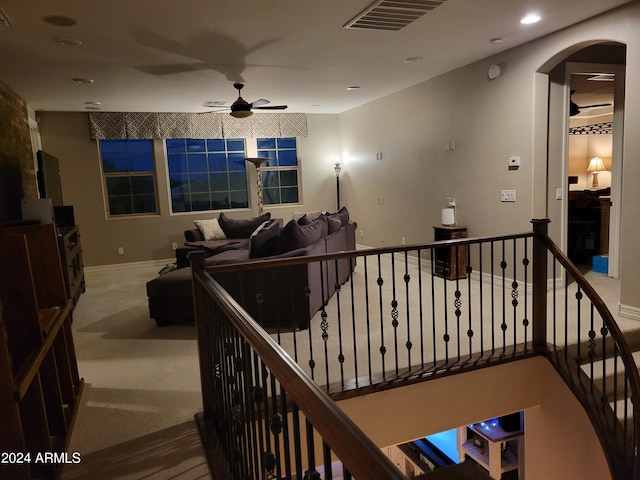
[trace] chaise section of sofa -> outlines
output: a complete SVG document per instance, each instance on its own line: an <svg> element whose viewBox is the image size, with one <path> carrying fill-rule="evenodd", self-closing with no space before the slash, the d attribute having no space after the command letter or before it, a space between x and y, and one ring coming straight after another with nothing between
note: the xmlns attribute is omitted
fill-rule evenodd
<svg viewBox="0 0 640 480"><path fill-rule="evenodd" d="M216 280L252 317L265 326L278 325L301 329L308 328L310 320L335 293L336 285L342 284L348 280L355 265L347 260L296 263L284 266L273 266L275 260L298 257L308 257L355 249L356 222L350 221L346 209L342 212L341 223L333 223L332 232L328 233L328 226L293 220L278 231L280 244L272 244L273 254L262 256L251 250L251 246L257 249L255 241L250 241L245 248L228 248L212 252L205 261L207 267L219 267L210 271ZM191 277L191 268L180 268L148 281L147 288L150 316L160 326L175 322L192 322L194 318ZM295 242L285 245L281 243L319 228L325 229L321 237L309 244L295 249Z"/></svg>

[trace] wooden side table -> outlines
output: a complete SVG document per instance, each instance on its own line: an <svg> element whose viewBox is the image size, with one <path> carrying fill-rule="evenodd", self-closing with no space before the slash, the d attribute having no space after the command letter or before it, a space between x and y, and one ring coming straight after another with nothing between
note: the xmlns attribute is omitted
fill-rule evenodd
<svg viewBox="0 0 640 480"><path fill-rule="evenodd" d="M435 269L434 274L449 280L462 279L467 277L466 268L467 270L467 245L458 245L460 246L436 248L434 253L435 257ZM458 239L467 237L467 228L462 226L449 226L441 225L439 226L434 226L434 240L437 241Z"/></svg>

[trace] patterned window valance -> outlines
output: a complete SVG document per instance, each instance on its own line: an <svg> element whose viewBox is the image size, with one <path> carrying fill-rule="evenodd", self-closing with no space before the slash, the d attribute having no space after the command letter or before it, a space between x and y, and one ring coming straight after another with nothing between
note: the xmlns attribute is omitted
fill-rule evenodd
<svg viewBox="0 0 640 480"><path fill-rule="evenodd" d="M613 122L605 122L603 123L575 127L569 128L569 135L579 135L602 134L613 134Z"/></svg>
<svg viewBox="0 0 640 480"><path fill-rule="evenodd" d="M244 138L267 137L308 137L306 115L302 113L259 113L246 118L237 118L221 113L164 113L142 112L91 112L89 116L91 139L131 139L154 138Z"/></svg>

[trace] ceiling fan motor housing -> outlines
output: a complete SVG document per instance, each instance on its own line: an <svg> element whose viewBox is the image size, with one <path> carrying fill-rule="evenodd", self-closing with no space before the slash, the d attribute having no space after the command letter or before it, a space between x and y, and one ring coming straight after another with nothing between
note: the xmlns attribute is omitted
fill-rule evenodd
<svg viewBox="0 0 640 480"><path fill-rule="evenodd" d="M231 115L240 118L250 116L253 112L251 111L252 105L245 101L242 97L238 97L238 98L231 106Z"/></svg>

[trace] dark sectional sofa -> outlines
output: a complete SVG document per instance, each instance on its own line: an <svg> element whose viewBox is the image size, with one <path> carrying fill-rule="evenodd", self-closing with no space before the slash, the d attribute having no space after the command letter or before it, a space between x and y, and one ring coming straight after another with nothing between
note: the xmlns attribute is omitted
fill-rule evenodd
<svg viewBox="0 0 640 480"><path fill-rule="evenodd" d="M249 220L231 220L222 213L217 221L227 238L206 240L199 229L185 231L185 246L176 251L178 269L160 275L147 283L149 314L160 327L173 322L192 322L194 318L191 271L188 265L188 254L195 250L203 250L207 256L204 263L208 267L221 266L218 272L213 271L213 276L225 289L252 317L265 326L278 325L302 329L307 328L311 319L336 291L336 286L348 281L356 260L343 259L321 262L309 262L281 267L270 266L271 260L319 255L355 249L356 223L350 220L348 210L344 208L333 214L323 214L315 218L300 217L285 224L282 219L271 219L269 214Z"/></svg>

